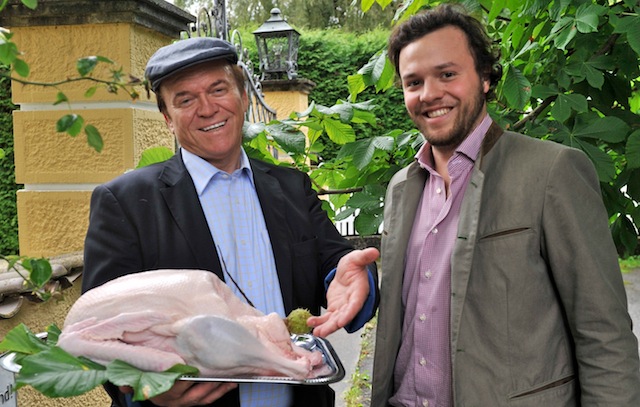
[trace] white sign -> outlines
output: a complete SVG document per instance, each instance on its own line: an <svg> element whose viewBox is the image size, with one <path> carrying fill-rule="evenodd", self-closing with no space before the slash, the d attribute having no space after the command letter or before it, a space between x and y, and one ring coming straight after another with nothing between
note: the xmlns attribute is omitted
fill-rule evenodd
<svg viewBox="0 0 640 407"><path fill-rule="evenodd" d="M4 369L0 365L0 407L17 407L17 395L15 391L15 378L14 373L8 371Z"/></svg>

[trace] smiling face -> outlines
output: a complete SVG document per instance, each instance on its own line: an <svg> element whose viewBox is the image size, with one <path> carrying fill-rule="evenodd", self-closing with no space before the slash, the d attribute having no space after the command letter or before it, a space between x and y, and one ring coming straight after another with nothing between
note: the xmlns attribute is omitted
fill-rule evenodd
<svg viewBox="0 0 640 407"><path fill-rule="evenodd" d="M453 151L482 120L486 113L485 95L489 90L489 81L480 78L464 32L455 26L445 26L421 37L405 46L400 52L398 63L406 108L411 118L430 144L437 149Z"/></svg>
<svg viewBox="0 0 640 407"><path fill-rule="evenodd" d="M246 92L237 85L230 65L224 61L214 63L203 63L187 69L163 81L159 91L165 104L164 115L168 126L175 135L180 145L188 151L201 157L219 169L230 173L239 167L242 138L242 129L248 102Z"/></svg>

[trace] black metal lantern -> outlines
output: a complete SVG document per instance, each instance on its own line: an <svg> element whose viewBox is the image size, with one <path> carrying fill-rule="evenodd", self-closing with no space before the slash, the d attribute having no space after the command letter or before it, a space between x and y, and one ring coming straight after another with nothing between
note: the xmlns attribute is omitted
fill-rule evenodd
<svg viewBox="0 0 640 407"><path fill-rule="evenodd" d="M256 39L257 46L260 60L260 70L262 74L262 79L281 79L284 73L290 81L297 77L297 64L299 41L300 34L293 28L282 18L281 11L277 8L271 9L271 17L253 33Z"/></svg>

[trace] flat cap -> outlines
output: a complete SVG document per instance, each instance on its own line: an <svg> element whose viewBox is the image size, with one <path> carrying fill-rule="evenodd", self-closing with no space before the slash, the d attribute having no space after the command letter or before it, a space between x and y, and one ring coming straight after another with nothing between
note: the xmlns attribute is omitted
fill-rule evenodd
<svg viewBox="0 0 640 407"><path fill-rule="evenodd" d="M149 82L153 91L156 93L160 85L163 80L177 72L200 63L205 62L224 59L233 64L237 63L238 59L235 47L231 43L217 38L207 37L195 37L187 39L180 40L159 49L152 55L147 64L145 71L145 75Z"/></svg>

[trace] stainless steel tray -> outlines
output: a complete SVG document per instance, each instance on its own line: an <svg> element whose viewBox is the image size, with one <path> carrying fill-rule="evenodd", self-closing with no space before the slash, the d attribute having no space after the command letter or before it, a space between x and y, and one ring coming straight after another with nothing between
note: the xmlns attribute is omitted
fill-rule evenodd
<svg viewBox="0 0 640 407"><path fill-rule="evenodd" d="M223 382L246 383L253 382L272 383L291 384L314 385L321 385L334 383L343 379L345 375L345 371L343 366L337 355L328 340L310 335L293 335L292 340L293 344L312 351L316 350L321 352L325 363L329 369L328 373L317 377L300 380L288 377L276 376L245 376L223 377L206 377L184 376L179 380L199 382ZM15 362L16 353L8 353L0 356L0 367L10 372L19 373L21 366Z"/></svg>

